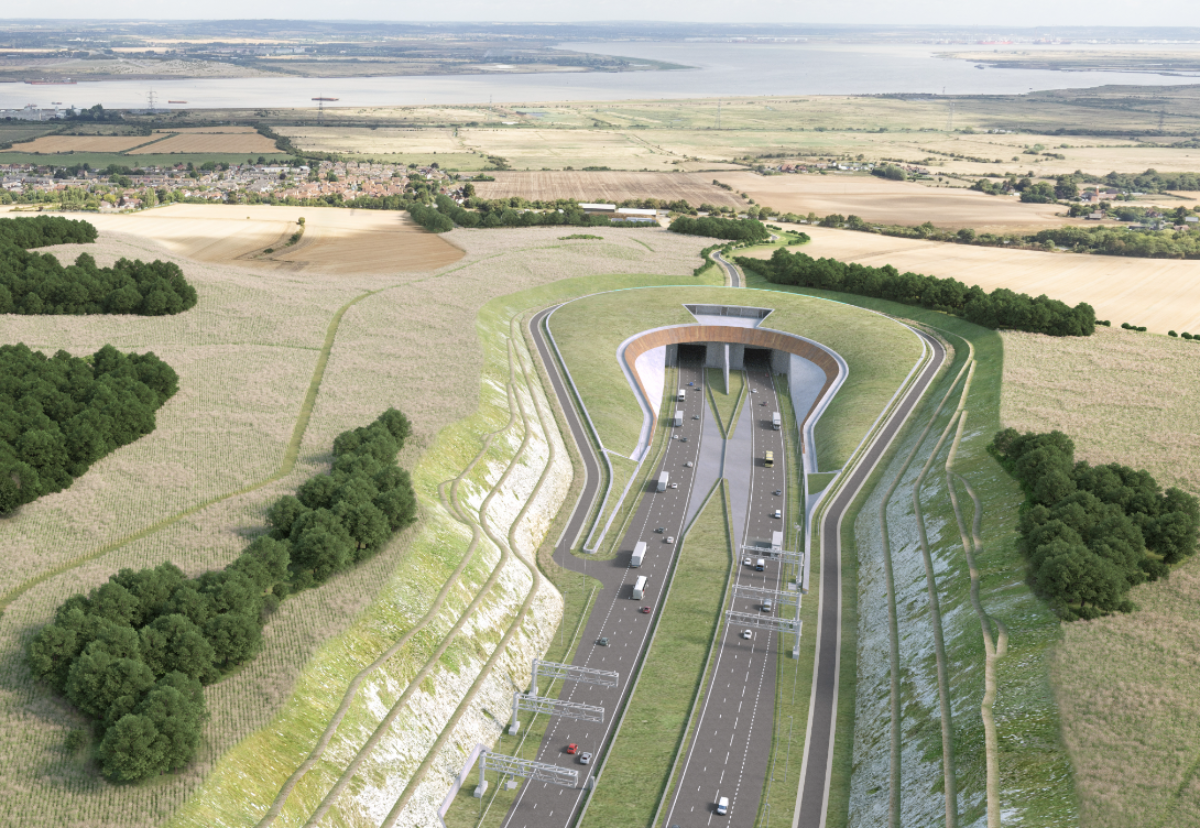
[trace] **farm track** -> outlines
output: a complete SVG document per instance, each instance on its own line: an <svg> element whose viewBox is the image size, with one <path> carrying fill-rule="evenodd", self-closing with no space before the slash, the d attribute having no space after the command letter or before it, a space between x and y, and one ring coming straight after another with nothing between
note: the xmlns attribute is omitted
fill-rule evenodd
<svg viewBox="0 0 1200 828"><path fill-rule="evenodd" d="M882 547L888 602L889 628L889 651L891 686L890 691L890 710L891 714L890 741L889 828L901 828L901 747L902 743L899 647L899 627L891 550L887 522L887 510L888 504L956 386L968 367L964 365L935 409L882 499L879 514Z"/></svg>
<svg viewBox="0 0 1200 828"><path fill-rule="evenodd" d="M0 616L18 598L38 585L78 567L92 562L131 543L154 534L183 519L217 503L258 490L287 476L294 470L303 438L308 426L316 399L341 322L346 312L353 306L371 296L392 288L388 287L365 292L346 303L336 311L331 320L290 439L286 447L283 460L278 470L268 477L235 490L203 501L112 542L85 553L27 579L0 596Z"/></svg>

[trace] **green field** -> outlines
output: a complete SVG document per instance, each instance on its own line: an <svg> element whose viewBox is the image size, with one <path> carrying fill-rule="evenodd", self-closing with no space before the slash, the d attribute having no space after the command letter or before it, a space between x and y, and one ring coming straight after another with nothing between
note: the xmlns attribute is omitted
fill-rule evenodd
<svg viewBox="0 0 1200 828"><path fill-rule="evenodd" d="M729 388L727 394L724 389L724 372L720 369L708 368L706 372L710 404L717 417L718 422L727 439L732 436L733 429L736 424L735 417L739 413L745 387L745 375L743 371L730 370L729 375Z"/></svg>
<svg viewBox="0 0 1200 828"><path fill-rule="evenodd" d="M822 468L840 468L913 367L922 350L919 341L908 329L852 305L799 298L798 294L701 287L687 289L657 288L592 296L563 305L551 319L551 328L605 446L626 454L634 449L641 427L641 412L616 359L617 345L636 332L665 325L695 323L683 302L744 304L755 303L774 308L769 327L813 339L840 353L850 367L847 380L816 428L818 458Z"/></svg>

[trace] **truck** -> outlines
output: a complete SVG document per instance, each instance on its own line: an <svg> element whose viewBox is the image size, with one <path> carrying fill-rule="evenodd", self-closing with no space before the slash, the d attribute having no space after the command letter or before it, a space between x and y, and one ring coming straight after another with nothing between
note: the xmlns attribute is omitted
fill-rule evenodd
<svg viewBox="0 0 1200 828"><path fill-rule="evenodd" d="M686 401L686 389L680 388L677 395L677 401L682 402Z"/></svg>
<svg viewBox="0 0 1200 828"><path fill-rule="evenodd" d="M683 411L678 409L674 412L674 427L681 427L683 424Z"/></svg>
<svg viewBox="0 0 1200 828"><path fill-rule="evenodd" d="M667 490L669 479L669 473L664 471L659 475L657 486L657 492L663 492Z"/></svg>
<svg viewBox="0 0 1200 828"><path fill-rule="evenodd" d="M771 546L773 550L782 550L783 544L784 536L782 531L773 531L772 533Z"/></svg>
<svg viewBox="0 0 1200 828"><path fill-rule="evenodd" d="M781 414L777 411L773 412L772 419L772 425L774 430L781 430Z"/></svg>
<svg viewBox="0 0 1200 828"><path fill-rule="evenodd" d="M646 542L638 542L635 546L632 554L630 566L634 568L640 567L643 562L647 546Z"/></svg>
<svg viewBox="0 0 1200 828"><path fill-rule="evenodd" d="M635 600L640 600L644 597L648 579L646 576L639 576L634 584L631 598Z"/></svg>

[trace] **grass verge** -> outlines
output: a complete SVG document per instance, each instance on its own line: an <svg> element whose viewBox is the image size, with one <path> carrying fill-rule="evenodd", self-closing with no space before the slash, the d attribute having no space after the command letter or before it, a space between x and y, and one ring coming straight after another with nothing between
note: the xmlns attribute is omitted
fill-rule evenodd
<svg viewBox="0 0 1200 828"><path fill-rule="evenodd" d="M714 368L707 368L707 385L713 410L723 433L727 439L731 438L736 424L736 417L744 400L746 385L744 372L731 370L729 374L729 388L727 394L722 390L724 386L723 370Z"/></svg>

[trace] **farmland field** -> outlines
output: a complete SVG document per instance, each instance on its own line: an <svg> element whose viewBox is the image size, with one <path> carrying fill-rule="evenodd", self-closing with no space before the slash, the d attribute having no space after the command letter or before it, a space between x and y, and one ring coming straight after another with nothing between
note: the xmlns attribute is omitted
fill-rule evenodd
<svg viewBox="0 0 1200 828"><path fill-rule="evenodd" d="M114 153L121 152L152 142L155 138L148 136L94 136L50 135L37 138L30 142L17 144L4 152L54 154L80 152Z"/></svg>
<svg viewBox="0 0 1200 828"><path fill-rule="evenodd" d="M1196 825L1200 819L1200 781L1197 777L1200 737L1200 669L1194 657L1200 621L1200 559L1193 558L1175 569L1167 580L1138 586L1129 593L1137 612L1066 625L1052 662L1052 676L1063 723L1063 736L1073 762L1082 824L1091 828L1137 825ZM1149 470L1161 484L1200 494L1197 442L1200 419L1195 403L1200 373L1200 344L1158 336L1102 329L1089 339L1053 338L1021 333L1003 333L1005 356L1001 414L1003 426L1036 431L1062 430L1075 440L1077 458L1096 464L1114 462Z"/></svg>
<svg viewBox="0 0 1200 828"><path fill-rule="evenodd" d="M180 392L160 411L156 432L105 458L68 490L45 498L5 521L1 548L11 564L0 577L4 613L0 620L0 767L0 823L43 828L75 824L142 828L178 818L185 824L210 826L213 806L255 823L244 807L252 790L255 803L279 790L263 774L291 773L282 764L262 765L263 748L276 760L299 763L311 745L313 719L287 720L285 731L262 730L286 707L297 685L319 688L321 703L339 697L344 687L332 679L378 644L377 632L357 633L312 675L305 666L352 625L392 613L398 588L408 601L428 592L428 583L415 592L402 581L414 534L430 531L420 554L462 549L464 531L435 508L436 484L458 473L479 445L479 433L463 429L450 435L450 453L426 452L447 426L473 411L487 393L487 421L503 425L503 391L480 385L481 365L497 356L472 336L481 307L492 298L578 276L554 289L571 296L596 288L598 274L614 273L613 286L688 279L703 241L649 229L636 231L654 250L636 242L631 231L600 230L605 242L563 243L560 228L449 233L467 259L437 273L358 273L332 279L310 270L261 272L173 256L151 237L120 231L103 216L99 243L52 249L65 258L87 251L104 266L121 256L176 259L201 295L198 307L180 317L8 317L5 337L45 351L91 352L107 341L122 350L153 350L180 373ZM67 733L84 725L77 715L31 680L20 650L67 594L95 587L120 567L144 567L172 559L191 575L231 560L262 527L265 506L315 472L327 469L332 436L392 404L407 412L415 430L400 461L418 480L427 522L393 543L379 557L324 589L311 590L284 602L266 626L263 655L207 692L211 713L196 766L145 786L112 786L101 781L83 751L64 748ZM504 438L467 487L471 496L496 475L492 464L518 443ZM224 779L182 815L179 809L203 782ZM215 240L230 228L201 227L194 235ZM197 225L212 207L186 206ZM251 750L223 756L246 738L253 739ZM369 606L380 589L392 590L384 603Z"/></svg>
<svg viewBox="0 0 1200 828"><path fill-rule="evenodd" d="M747 203L735 195L712 184L712 177L698 173L590 172L498 172L490 174L497 179L493 182L480 182L475 185L477 195L486 198L518 196L532 200L552 200L572 198L581 201L618 202L628 199L655 198L666 200L684 200L695 206L705 203L721 206L742 207Z"/></svg>
<svg viewBox="0 0 1200 828"><path fill-rule="evenodd" d="M756 201L780 211L806 215L812 211L821 216L833 213L858 216L869 222L914 225L929 221L946 228L969 227L981 232L1031 231L1070 224L1083 225L1084 219L1065 219L1066 209L1056 204L1025 204L1012 197L993 196L959 187L939 188L911 182L888 181L875 176L842 174L818 175L811 174L762 176L748 171L714 174L719 180Z"/></svg>
<svg viewBox="0 0 1200 828"><path fill-rule="evenodd" d="M958 279L968 285L978 285L987 290L1003 287L1033 295L1044 294L1072 305L1085 301L1095 307L1098 318L1111 320L1115 327L1126 321L1158 332L1200 330L1200 299L1193 288L1200 277L1200 260L1139 259L1094 255L1017 250L895 238L862 232L803 226L813 241L802 249L808 255L881 266L889 263L901 270ZM749 254L769 257L771 249Z"/></svg>
<svg viewBox="0 0 1200 828"><path fill-rule="evenodd" d="M190 132L186 134L177 134L141 148L131 150L129 154L134 155L146 153L166 154L179 153L243 153L266 154L279 153L274 141L255 132Z"/></svg>
<svg viewBox="0 0 1200 828"><path fill-rule="evenodd" d="M88 218L99 228L137 236L160 243L175 255L212 263L234 263L259 270L306 270L335 275L430 271L460 260L464 251L413 223L405 213L312 207L287 207L256 205L179 205L125 215L100 215ZM305 233L295 246L284 247L289 237L298 230L297 218L306 217ZM269 254L262 251L271 246L276 252Z"/></svg>

